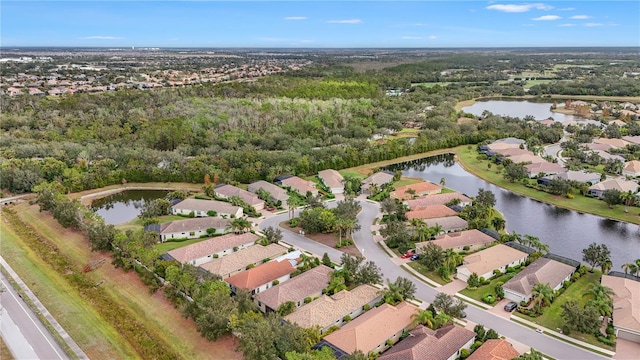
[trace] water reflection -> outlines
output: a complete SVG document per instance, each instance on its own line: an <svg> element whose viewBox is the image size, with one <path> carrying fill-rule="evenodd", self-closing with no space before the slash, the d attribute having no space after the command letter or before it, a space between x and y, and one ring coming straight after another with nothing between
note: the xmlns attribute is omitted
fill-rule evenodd
<svg viewBox="0 0 640 360"><path fill-rule="evenodd" d="M90 208L103 218L107 224L119 224L127 222L137 217L140 213L146 201L164 197L168 191L146 190L127 190L93 201Z"/></svg>

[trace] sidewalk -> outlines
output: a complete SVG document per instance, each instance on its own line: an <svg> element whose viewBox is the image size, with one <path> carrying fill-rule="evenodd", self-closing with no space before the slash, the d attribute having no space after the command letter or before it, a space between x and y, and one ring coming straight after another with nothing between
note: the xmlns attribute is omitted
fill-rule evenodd
<svg viewBox="0 0 640 360"><path fill-rule="evenodd" d="M77 344L69 335L31 291L4 259L1 255L0 257L0 265L6 270L8 275L21 289L35 306L34 311L42 315L49 323L58 334L66 343L71 350L73 351L75 356L80 359L89 359L88 357Z"/></svg>

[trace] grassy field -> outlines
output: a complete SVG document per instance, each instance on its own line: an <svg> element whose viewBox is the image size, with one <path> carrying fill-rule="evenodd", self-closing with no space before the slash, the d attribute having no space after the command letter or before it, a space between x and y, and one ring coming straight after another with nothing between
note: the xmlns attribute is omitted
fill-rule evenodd
<svg viewBox="0 0 640 360"><path fill-rule="evenodd" d="M143 219L136 217L136 218L128 222L114 226L118 229L122 231L131 230L138 230L144 227L143 223ZM167 222L179 220L184 220L188 218L176 215L166 215L164 216L157 217L160 224Z"/></svg>
<svg viewBox="0 0 640 360"><path fill-rule="evenodd" d="M477 160L478 153L473 146L471 150L466 147L457 147L456 151L459 161L465 170L487 181L516 193L560 207L574 210L585 213L589 213L616 220L620 220L636 224L640 224L640 208L636 207L630 207L628 213L624 213L624 205L617 205L611 208L603 201L579 195L576 195L574 199L569 199L565 197L551 194L531 188L526 187L520 183L512 183L504 179L501 173L498 173L496 164L492 164L492 168L488 170L487 165L490 161L488 160Z"/></svg>
<svg viewBox="0 0 640 360"><path fill-rule="evenodd" d="M417 261L411 261L406 264L426 277L435 282L442 285L446 285L448 283L452 280L447 281L440 276L436 271L431 271Z"/></svg>
<svg viewBox="0 0 640 360"><path fill-rule="evenodd" d="M405 177L401 177L401 179L393 183L394 188L398 189L396 188L403 186L414 184L416 184L424 181L424 179L420 178Z"/></svg>
<svg viewBox="0 0 640 360"><path fill-rule="evenodd" d="M583 296L588 290L590 285L596 283L600 282L601 273L597 271L593 273L588 272L577 281L569 286L566 291L557 298L549 307L544 309L544 314L536 318L530 317L518 312L514 312L515 315L545 327L552 330L562 327L565 323L561 315L562 311L562 305L570 300L577 300L582 306L586 303L587 298ZM615 351L615 347L608 346L598 341L595 336L588 334L584 334L574 331L568 335L574 338L606 349Z"/></svg>
<svg viewBox="0 0 640 360"><path fill-rule="evenodd" d="M488 295L486 294L491 294L495 299L496 297L495 288L498 282L504 283L508 281L510 275L504 274L495 279L491 280L488 285L481 286L475 289L463 289L460 293L471 298L480 302L482 302L482 297Z"/></svg>
<svg viewBox="0 0 640 360"><path fill-rule="evenodd" d="M234 351L237 341L230 336L216 342L210 342L200 336L191 320L186 319L167 301L161 290L152 295L134 272L127 273L111 265L107 253L92 253L85 239L81 234L63 228L46 212L39 212L37 206L21 204L14 208L21 219L37 230L39 235L55 244L59 252L65 255L78 269L91 260L106 258L107 260L102 266L86 275L96 283L104 281L99 288L106 292L118 309L133 314L140 314L135 319L144 329L156 339L158 345L170 348L174 352L187 359L241 359L242 355ZM6 255L7 259L20 275L26 277L25 281L29 286L36 285L38 292L33 289L35 293L91 358L137 358L138 356L129 345L128 339L123 339L121 335L110 326L108 321L99 316L91 304L78 297L77 291L23 244L19 244L19 238L12 233L10 226L2 226L3 240L8 239L14 243L10 250L15 256ZM7 253L6 245L9 241L3 241L3 254ZM27 260L31 260L32 264L23 265ZM52 295L58 296L51 300Z"/></svg>
<svg viewBox="0 0 640 360"><path fill-rule="evenodd" d="M424 82L422 83L413 83L412 82L411 87L421 86L419 87L429 88L433 87L437 85L444 87L452 83L450 82Z"/></svg>

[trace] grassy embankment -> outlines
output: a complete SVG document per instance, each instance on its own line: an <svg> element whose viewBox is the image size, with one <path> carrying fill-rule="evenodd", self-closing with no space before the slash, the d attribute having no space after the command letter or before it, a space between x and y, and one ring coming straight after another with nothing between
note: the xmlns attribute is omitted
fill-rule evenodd
<svg viewBox="0 0 640 360"><path fill-rule="evenodd" d="M596 215L615 220L625 221L631 223L640 224L640 208L636 207L629 207L629 212L625 214L623 205L617 205L610 209L604 201L580 195L576 195L574 199L569 199L565 197L555 195L524 186L523 184L517 182L513 183L504 179L502 174L497 172L497 164L492 164L491 170L488 168L489 160L477 160L478 153L473 145L470 149L465 146L455 148L459 162L464 169L480 178L513 192L522 195L547 203L563 208Z"/></svg>
<svg viewBox="0 0 640 360"><path fill-rule="evenodd" d="M536 318L527 316L518 312L514 312L514 315L538 324L546 328L553 330L560 328L565 324L562 314L562 305L571 300L575 300L583 307L589 298L583 295L587 293L591 284L600 283L601 272L596 271L593 273L588 272L574 283L571 284L548 308L544 308L543 315ZM587 343L610 350L615 351L615 347L610 346L598 341L594 335L590 334L585 334L574 331L571 331L568 336Z"/></svg>
<svg viewBox="0 0 640 360"><path fill-rule="evenodd" d="M209 342L198 334L192 321L185 319L166 299L161 291L151 295L134 272L127 273L112 266L107 253L91 253L83 234L63 228L47 212L39 213L37 206L21 204L12 208L16 212L3 214L2 236L3 240L3 254L18 273L45 305L91 358L143 358L158 350L165 356L174 356L192 359L239 359L243 357L234 351L235 340L229 337L217 342ZM94 271L84 274L77 271L90 261L106 257L106 262ZM81 288L68 276L95 284L102 282L99 287ZM73 275L62 273L56 264L63 263L75 272Z"/></svg>

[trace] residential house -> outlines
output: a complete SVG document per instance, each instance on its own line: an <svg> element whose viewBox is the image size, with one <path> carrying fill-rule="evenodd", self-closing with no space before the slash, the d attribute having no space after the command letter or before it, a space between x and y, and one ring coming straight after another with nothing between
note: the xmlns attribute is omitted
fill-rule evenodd
<svg viewBox="0 0 640 360"><path fill-rule="evenodd" d="M248 205L252 207L257 211L263 210L265 204L264 200L259 199L254 193L245 190L232 185L224 184L220 184L214 188L214 192L218 197L228 199L235 196L239 198Z"/></svg>
<svg viewBox="0 0 640 360"><path fill-rule="evenodd" d="M444 249L451 249L457 252L464 251L474 251L486 247L496 241L494 238L476 229L472 229L472 230L450 233L439 236L434 240L418 243L416 243L416 252L421 253L421 248L427 245L427 243L432 243L437 245Z"/></svg>
<svg viewBox="0 0 640 360"><path fill-rule="evenodd" d="M636 279L607 275L603 275L601 279L601 284L612 289L615 294L613 297L613 325L615 329L615 334L618 338L640 343L640 282Z"/></svg>
<svg viewBox="0 0 640 360"><path fill-rule="evenodd" d="M517 164L521 163L526 164L534 164L544 162L548 162L540 156L527 154L521 154L523 155L518 155L510 156L508 159Z"/></svg>
<svg viewBox="0 0 640 360"><path fill-rule="evenodd" d="M546 258L538 258L503 285L504 293L506 298L519 303L522 301L527 302L531 299L533 287L537 284L548 284L554 291L560 289L563 285L564 281L569 281L577 268L554 260Z"/></svg>
<svg viewBox="0 0 640 360"><path fill-rule="evenodd" d="M409 211L405 214L409 221L416 219L428 219L444 217L451 216L456 216L457 214L454 210L444 205L432 205L430 206L420 207L413 210Z"/></svg>
<svg viewBox="0 0 640 360"><path fill-rule="evenodd" d="M631 191L635 195L638 191L638 183L622 178L613 178L594 184L588 188L588 195L598 198L602 198L606 190L614 189L624 193Z"/></svg>
<svg viewBox="0 0 640 360"><path fill-rule="evenodd" d="M167 253L170 257L183 264L188 263L192 265L197 266L214 259L214 255L222 256L229 253L254 245L259 236L251 233L244 233L242 234L228 234L185 246L172 250Z"/></svg>
<svg viewBox="0 0 640 360"><path fill-rule="evenodd" d="M475 332L453 324L450 324L434 331L422 325L420 325L411 331L409 336L402 340L380 356L378 360L456 360L460 355L461 349L465 349L470 350L476 336Z"/></svg>
<svg viewBox="0 0 640 360"><path fill-rule="evenodd" d="M622 139L629 142L633 144L640 144L640 135L636 135L634 136L623 136Z"/></svg>
<svg viewBox="0 0 640 360"><path fill-rule="evenodd" d="M472 200L466 196L459 193L456 192L452 193L447 193L431 195L416 199L408 200L404 202L412 211L418 208L423 207L434 205L445 205L451 202L455 199L457 199L460 201L459 205L463 207L467 206L472 204Z"/></svg>
<svg viewBox="0 0 640 360"><path fill-rule="evenodd" d="M322 295L322 291L327 287L331 279L330 273L334 270L324 265L320 265L290 279L290 280L257 294L254 299L256 303L262 312L275 312L283 304L289 301L294 302L298 308L306 304L304 299L313 299Z"/></svg>
<svg viewBox="0 0 640 360"><path fill-rule="evenodd" d="M363 192L371 192L371 187L374 186L380 188L385 184L393 182L394 174L384 171L380 171L371 175L363 180L361 188Z"/></svg>
<svg viewBox="0 0 640 360"><path fill-rule="evenodd" d="M424 181L419 183L402 186L397 188L389 194L392 199L396 199L403 200L412 199L415 197L438 194L442 191L441 187L428 181Z"/></svg>
<svg viewBox="0 0 640 360"><path fill-rule="evenodd" d="M286 190L271 183L267 182L263 180L259 180L248 185L248 190L253 193L257 193L259 189L262 189L270 194L272 201L276 202L280 201L283 204L287 202L288 196Z"/></svg>
<svg viewBox="0 0 640 360"><path fill-rule="evenodd" d="M622 127L627 126L627 122L626 124L624 121L616 119L616 120L609 121L607 125L617 125L618 127ZM633 111L625 110L624 110L620 112L620 115L625 116L632 116L636 114Z"/></svg>
<svg viewBox="0 0 640 360"><path fill-rule="evenodd" d="M511 360L518 357L521 354L505 339L488 339L466 359L469 360Z"/></svg>
<svg viewBox="0 0 640 360"><path fill-rule="evenodd" d="M259 265L269 260L287 253L288 249L282 245L276 244L270 244L266 246L258 245L253 246L216 258L204 264L200 265L201 268L213 274L221 276L224 279L232 276L246 270L250 267Z"/></svg>
<svg viewBox="0 0 640 360"><path fill-rule="evenodd" d="M640 176L640 160L633 160L624 163L624 167L622 173L623 176L633 177L637 177Z"/></svg>
<svg viewBox="0 0 640 360"><path fill-rule="evenodd" d="M464 230L468 228L468 222L465 220L457 216L448 216L450 217L433 218L424 220L427 227L432 227L441 226L441 232L444 233L454 232Z"/></svg>
<svg viewBox="0 0 640 360"><path fill-rule="evenodd" d="M527 253L523 252L502 244L499 244L464 257L463 262L457 269L457 278L466 282L471 274L475 273L480 277L487 279L493 276L493 271L498 270L505 273L507 267L517 265L523 263L527 257Z"/></svg>
<svg viewBox="0 0 640 360"><path fill-rule="evenodd" d="M630 144L628 141L622 139L612 138L594 138L591 142L602 144L608 144L613 146L616 148L623 148Z"/></svg>
<svg viewBox="0 0 640 360"><path fill-rule="evenodd" d="M600 182L601 174L592 172L580 171L568 170L552 175L542 177L537 180L538 184L548 186L551 180L556 179L560 179L579 182L583 183L587 183L591 185Z"/></svg>
<svg viewBox="0 0 640 360"><path fill-rule="evenodd" d="M195 217L203 217L208 216L209 211L214 211L218 217L233 217L237 218L243 216L243 211L241 207L235 206L229 203L215 200L207 200L188 198L170 207L170 213L174 215L188 215L193 212Z"/></svg>
<svg viewBox="0 0 640 360"><path fill-rule="evenodd" d="M314 196L318 196L318 191L315 186L315 183L308 181L296 176L292 176L281 180L282 187L289 187L304 196L310 192Z"/></svg>
<svg viewBox="0 0 640 360"><path fill-rule="evenodd" d="M304 328L312 328L318 325L321 334L333 326L341 326L345 323L344 318L348 316L353 319L361 315L364 311L363 306L368 305L371 307L381 299L382 293L379 289L373 286L364 284L357 287L351 290L343 290L333 295L322 295L320 298L300 307L294 312L284 317L285 320L298 325Z"/></svg>
<svg viewBox="0 0 640 360"><path fill-rule="evenodd" d="M550 175L560 173L566 171L560 164L545 161L543 162L535 163L524 165L524 167L529 177L532 178L541 174Z"/></svg>
<svg viewBox="0 0 640 360"><path fill-rule="evenodd" d="M324 185L329 189L332 194L340 194L344 193L343 177L338 171L331 169L326 169L318 172L318 176Z"/></svg>
<svg viewBox="0 0 640 360"><path fill-rule="evenodd" d="M534 156L533 152L529 151L530 150L521 149L518 147L514 148L510 148L498 149L494 150L494 153L499 156L505 157L523 155L529 155Z"/></svg>
<svg viewBox="0 0 640 360"><path fill-rule="evenodd" d="M266 290L279 283L285 282L290 278L290 274L296 270L295 266L296 260L283 260L281 261L273 261L265 263L253 268L224 279L230 286L233 293L240 289L250 290L252 294L258 294L262 291Z"/></svg>
<svg viewBox="0 0 640 360"><path fill-rule="evenodd" d="M172 239L191 239L201 237L205 235L222 234L227 233L230 220L212 217L204 217L202 218L197 218L173 221L164 223L157 225L152 230L158 231L160 243ZM215 230L212 234L209 229L213 229Z"/></svg>
<svg viewBox="0 0 640 360"><path fill-rule="evenodd" d="M362 351L365 355L370 354L379 354L389 347L388 342L393 343L397 342L400 338L404 331L410 329L413 325L413 317L418 311L418 307L406 302L402 302L394 307L386 303L376 308L374 308L330 334L324 337L323 341L340 350L341 354L352 354L358 350Z"/></svg>

